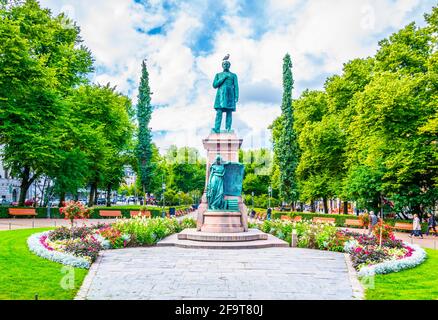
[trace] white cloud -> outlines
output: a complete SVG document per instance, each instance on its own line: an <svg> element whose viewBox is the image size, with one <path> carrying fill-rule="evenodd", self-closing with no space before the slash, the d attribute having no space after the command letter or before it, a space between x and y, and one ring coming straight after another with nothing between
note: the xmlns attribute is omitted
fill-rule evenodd
<svg viewBox="0 0 438 320"><path fill-rule="evenodd" d="M55 13L67 8L81 27L85 44L92 50L98 66L105 67L95 75L95 81L102 83L110 82L126 94L134 89L132 95L135 100L136 92L130 81L139 82L141 60L147 57L154 104L169 106L155 110L151 125L155 132L167 132L165 136L157 134L156 143L164 149L170 144L187 145L202 148L201 140L208 134L214 119L213 107L215 92L211 85L215 73L220 71L222 57L227 53L231 53L232 71L238 74L242 87L255 88L261 83L269 84L269 92L275 92L275 88L281 88L282 74L282 59L287 51L292 55L296 85L295 97L310 83L322 86L321 75L337 73L342 70L343 63L354 58L372 55L377 48L377 41L409 23L412 17L420 21L420 16L411 17L411 13L427 2L434 6L433 0L371 0L339 0L335 1L319 0L268 0L264 6L267 32L258 35L254 24L261 22L253 17L238 15L243 3L237 0L228 0L224 2L228 14L223 18L222 27L214 36L214 44L210 53L198 55L191 49L194 39L201 31L205 33L203 16L211 9L203 2L185 2L173 8L171 12L165 11L158 0L150 1L147 9L132 0L77 0L73 1L43 0L42 5L52 8ZM249 140L256 141L254 147L269 145L269 133L266 128L281 112L278 104L258 102L249 98L238 105L235 122L250 148ZM146 31L164 25L165 34L151 35L138 31L139 28Z"/></svg>

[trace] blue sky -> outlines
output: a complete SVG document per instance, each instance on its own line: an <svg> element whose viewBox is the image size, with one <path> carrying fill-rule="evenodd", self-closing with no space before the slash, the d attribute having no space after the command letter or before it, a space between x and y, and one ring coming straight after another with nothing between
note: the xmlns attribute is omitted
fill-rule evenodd
<svg viewBox="0 0 438 320"><path fill-rule="evenodd" d="M221 60L227 53L231 54L232 71L238 74L241 88L241 98L235 118L235 126L239 134L245 141L244 148L270 147L269 125L280 114L282 59L287 52L291 54L294 64L295 91L293 96L297 98L304 89L321 89L327 77L341 71L343 63L355 58L366 57L375 53L378 41L388 36L412 21L423 24L423 14L431 10L436 0L279 0L253 1L225 0L221 1L205 0L186 1L130 0L41 0L42 5L51 8L54 13L65 12L80 25L85 43L93 52L97 68L92 80L104 84L109 82L135 101L142 59L147 58L153 95L152 102L156 107L151 124L154 131L154 139L162 152L172 144L202 148L201 140L207 136L213 124L214 114L213 105L215 92L211 85L215 73L220 72Z"/></svg>

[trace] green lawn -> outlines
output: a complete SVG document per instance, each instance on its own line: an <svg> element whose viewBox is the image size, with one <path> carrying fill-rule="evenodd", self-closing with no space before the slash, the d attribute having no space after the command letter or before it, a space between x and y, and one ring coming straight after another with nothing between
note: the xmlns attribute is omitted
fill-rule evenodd
<svg viewBox="0 0 438 320"><path fill-rule="evenodd" d="M61 285L63 279L66 275L63 265L40 258L29 251L26 242L28 237L33 234L44 231L49 229L26 229L28 230L10 231L4 231L0 232L0 300L32 300L37 293L40 300L70 300L74 298L82 283L84 278L88 271L83 269L75 269L69 275L74 274L74 289L63 289Z"/></svg>
<svg viewBox="0 0 438 320"><path fill-rule="evenodd" d="M386 275L377 275L375 279L375 289L368 289L366 292L366 296L367 300L438 300L438 250L426 249L428 256L427 261L418 267L397 273L394 273Z"/></svg>

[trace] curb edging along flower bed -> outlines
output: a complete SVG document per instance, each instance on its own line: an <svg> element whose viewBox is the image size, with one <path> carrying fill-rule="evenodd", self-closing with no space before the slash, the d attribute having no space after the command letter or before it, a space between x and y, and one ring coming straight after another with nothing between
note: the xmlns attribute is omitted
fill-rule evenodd
<svg viewBox="0 0 438 320"><path fill-rule="evenodd" d="M50 231L46 231L48 232L38 233L33 235L28 238L27 243L30 251L42 258L65 265L85 269L89 269L92 263L83 258L75 256L74 255L61 252L51 249L53 250L48 249L43 243L45 239L49 236Z"/></svg>

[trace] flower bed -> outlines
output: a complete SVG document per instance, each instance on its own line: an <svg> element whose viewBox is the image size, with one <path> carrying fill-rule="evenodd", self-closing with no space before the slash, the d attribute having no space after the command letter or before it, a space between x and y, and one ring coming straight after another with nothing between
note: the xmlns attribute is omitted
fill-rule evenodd
<svg viewBox="0 0 438 320"><path fill-rule="evenodd" d="M351 236L349 241L345 243L344 251L350 254L354 266L358 272L358 276L371 276L375 274L385 274L399 271L415 267L424 262L427 256L425 251L419 246L406 243L400 240L390 239L382 242L382 246L380 248L378 239L374 236L368 237L361 235Z"/></svg>
<svg viewBox="0 0 438 320"><path fill-rule="evenodd" d="M130 246L148 246L153 245L162 239L170 235L181 231L186 228L192 228L196 226L196 222L188 217L181 221L174 219L147 219L143 217L137 217L130 219L121 219L112 224L100 224L89 227L84 226L72 228L61 227L54 230L43 233L32 235L28 240L28 246L31 251L43 258L74 267L88 269L97 258L100 250L118 249Z"/></svg>
<svg viewBox="0 0 438 320"><path fill-rule="evenodd" d="M27 243L30 250L37 255L43 258L66 265L78 268L88 269L91 265L91 263L88 259L70 254L60 251L54 249L47 245L45 241L48 237L50 232L35 234L29 237Z"/></svg>
<svg viewBox="0 0 438 320"><path fill-rule="evenodd" d="M313 223L308 221L296 222L288 221L275 220L271 221L265 221L260 224L251 224L251 228L258 228L264 232L269 233L281 239L291 243L291 236L294 229L298 238L298 247L305 248L349 253L352 259L353 265L358 272L359 276L364 276L374 274L381 274L395 272L414 267L422 263L426 258L426 252L418 246L408 244L396 239L389 228L385 224L380 224L375 228L373 236L369 236L357 233L345 231L330 223Z"/></svg>

